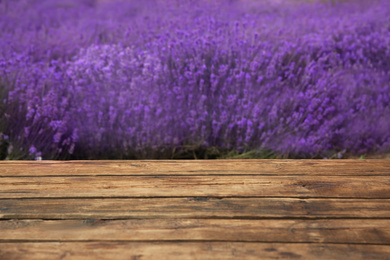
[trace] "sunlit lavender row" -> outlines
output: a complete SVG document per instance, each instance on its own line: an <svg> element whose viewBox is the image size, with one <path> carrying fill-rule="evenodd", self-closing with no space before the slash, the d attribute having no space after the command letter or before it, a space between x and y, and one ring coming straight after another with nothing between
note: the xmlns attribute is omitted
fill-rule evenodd
<svg viewBox="0 0 390 260"><path fill-rule="evenodd" d="M2 159L74 159L169 158L206 157L213 150L217 157L222 152L270 151L282 158L322 158L337 153L339 158L347 154L358 155L390 151L390 1L342 1L330 3L306 3L302 1L229 0L210 1L170 0L108 1L80 0L4 0L0 2L0 138Z"/></svg>

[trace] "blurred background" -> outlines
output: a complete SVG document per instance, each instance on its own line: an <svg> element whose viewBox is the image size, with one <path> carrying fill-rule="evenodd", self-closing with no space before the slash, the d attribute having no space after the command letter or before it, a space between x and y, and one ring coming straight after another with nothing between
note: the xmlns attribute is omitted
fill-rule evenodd
<svg viewBox="0 0 390 260"><path fill-rule="evenodd" d="M0 159L16 160L21 159L200 159L235 158L307 158L330 159L353 158L390 158L390 1L340 0L221 0L217 1L167 0L122 1L116 0L0 0Z"/></svg>

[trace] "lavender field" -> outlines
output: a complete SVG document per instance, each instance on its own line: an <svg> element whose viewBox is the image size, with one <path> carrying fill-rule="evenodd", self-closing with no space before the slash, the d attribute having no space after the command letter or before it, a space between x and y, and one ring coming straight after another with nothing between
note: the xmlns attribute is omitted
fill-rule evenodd
<svg viewBox="0 0 390 260"><path fill-rule="evenodd" d="M237 0L172 0L106 1L84 0L0 0L0 159L75 159L218 158L229 155L251 152L256 156L286 158L313 158L357 156L390 152L390 0L360 0L331 3L295 1Z"/></svg>

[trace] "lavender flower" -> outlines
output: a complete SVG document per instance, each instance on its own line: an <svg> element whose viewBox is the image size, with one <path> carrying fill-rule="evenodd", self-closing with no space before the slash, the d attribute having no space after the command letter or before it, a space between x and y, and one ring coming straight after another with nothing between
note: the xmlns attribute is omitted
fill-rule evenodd
<svg viewBox="0 0 390 260"><path fill-rule="evenodd" d="M12 153L7 156L14 159L42 157L46 159L125 158L171 158L175 151L190 146L243 151L258 149L271 150L286 157L323 158L333 151L340 157L347 153L358 154L390 151L390 4L386 0L342 2L332 5L324 3L276 3L272 1L200 1L180 0L116 1L102 2L93 0L39 1L0 1L0 131L12 148Z"/></svg>

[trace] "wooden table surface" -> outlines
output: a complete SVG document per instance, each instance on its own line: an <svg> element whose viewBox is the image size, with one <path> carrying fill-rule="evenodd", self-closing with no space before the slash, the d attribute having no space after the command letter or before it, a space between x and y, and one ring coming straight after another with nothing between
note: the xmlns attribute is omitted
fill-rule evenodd
<svg viewBox="0 0 390 260"><path fill-rule="evenodd" d="M29 259L124 259L128 260L151 259L166 260L206 259L390 259L390 160L194 160L190 161L22 161L0 161L0 260Z"/></svg>

